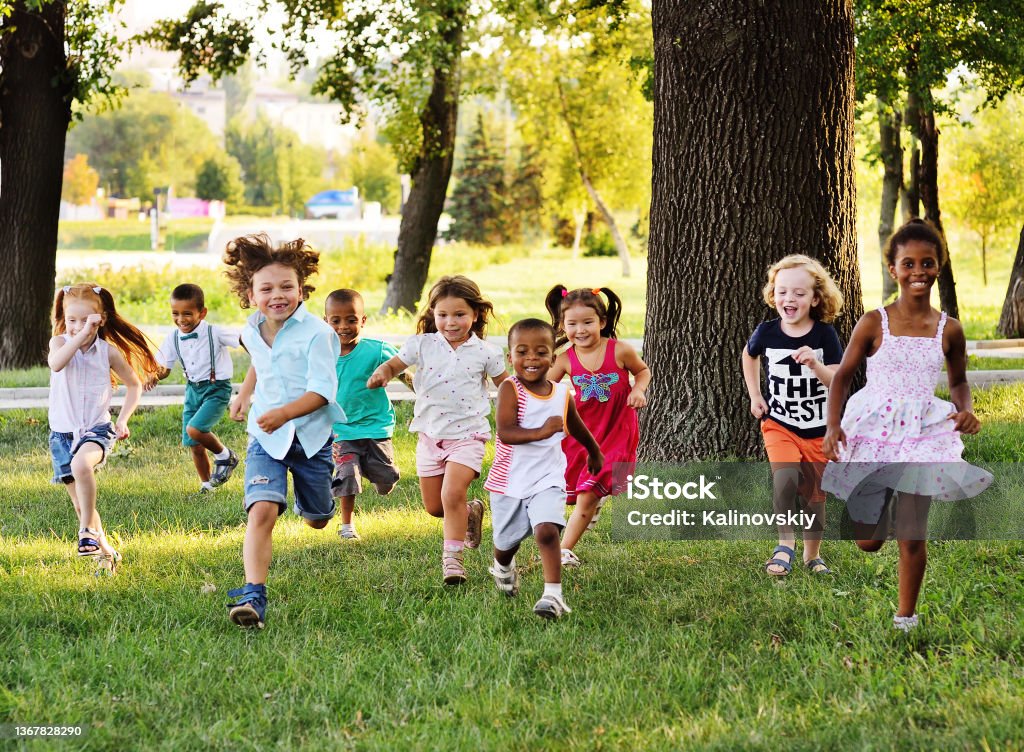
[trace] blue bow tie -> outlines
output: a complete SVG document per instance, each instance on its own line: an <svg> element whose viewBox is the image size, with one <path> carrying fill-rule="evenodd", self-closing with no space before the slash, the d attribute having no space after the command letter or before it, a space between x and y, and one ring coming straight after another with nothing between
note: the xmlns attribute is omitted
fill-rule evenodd
<svg viewBox="0 0 1024 752"><path fill-rule="evenodd" d="M180 335L178 340L182 341L192 339L198 339L198 332L193 332L186 335Z"/></svg>

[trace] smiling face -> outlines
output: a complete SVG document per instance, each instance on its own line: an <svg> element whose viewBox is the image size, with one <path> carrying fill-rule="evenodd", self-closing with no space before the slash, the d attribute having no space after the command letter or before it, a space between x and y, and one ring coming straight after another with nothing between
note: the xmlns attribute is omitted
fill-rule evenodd
<svg viewBox="0 0 1024 752"><path fill-rule="evenodd" d="M83 330L89 316L102 313L98 306L88 300L77 298L65 298L63 309L64 315L65 331L69 336L73 337ZM83 350L91 345L98 335L98 327L88 341L83 344ZM102 327L107 317L103 316L100 323Z"/></svg>
<svg viewBox="0 0 1024 752"><path fill-rule="evenodd" d="M278 263L273 263L261 269L253 274L249 295L251 304L266 316L267 320L279 325L283 324L294 312L301 301L302 293L296 270L291 267Z"/></svg>
<svg viewBox="0 0 1024 752"><path fill-rule="evenodd" d="M328 299L325 308L325 320L337 334L342 348L351 348L358 344L360 332L366 321L363 304L361 300L356 299L344 302Z"/></svg>
<svg viewBox="0 0 1024 752"><path fill-rule="evenodd" d="M933 244L917 240L911 240L895 249L895 263L889 265L890 273L894 275L901 289L901 296L930 296L930 292L939 274L940 268L938 251Z"/></svg>
<svg viewBox="0 0 1024 752"><path fill-rule="evenodd" d="M181 333L186 334L191 333L207 315L207 308L198 309L194 300L179 300L171 298L171 308L172 318L175 324Z"/></svg>
<svg viewBox="0 0 1024 752"><path fill-rule="evenodd" d="M589 306L581 304L574 304L562 313L562 325L567 339L575 347L585 349L594 348L601 342L601 330L605 324L605 319L600 317L596 310Z"/></svg>
<svg viewBox="0 0 1024 752"><path fill-rule="evenodd" d="M820 301L814 291L815 285L815 279L806 269L798 267L779 270L776 275L774 285L774 300L776 309L785 324L792 326L798 326L807 322L810 318L811 311Z"/></svg>
<svg viewBox="0 0 1024 752"><path fill-rule="evenodd" d="M547 372L554 362L555 345L553 334L550 329L534 328L516 328L510 338L508 358L516 377L525 384L536 384L545 381Z"/></svg>
<svg viewBox="0 0 1024 752"><path fill-rule="evenodd" d="M450 345L456 346L468 340L473 325L477 318L477 314L467 301L461 298L453 297L445 297L439 299L435 304L433 310L434 321L437 331L443 335Z"/></svg>

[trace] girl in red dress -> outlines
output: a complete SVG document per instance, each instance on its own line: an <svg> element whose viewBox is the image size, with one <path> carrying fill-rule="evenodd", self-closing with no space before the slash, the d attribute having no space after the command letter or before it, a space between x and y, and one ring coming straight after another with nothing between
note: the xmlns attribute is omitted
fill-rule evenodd
<svg viewBox="0 0 1024 752"><path fill-rule="evenodd" d="M584 423L599 443L606 462L598 475L592 475L587 468L587 450L569 435L561 444L567 460L566 479L567 503L576 505L562 536L562 566L577 567L581 563L573 549L585 531L594 526L605 497L622 492L635 464L639 435L636 409L646 406L646 392L651 376L648 366L629 344L615 339L615 332L622 308L620 298L609 288L569 290L559 284L546 295L545 303L558 334L558 346L569 342L569 347L558 356L547 378L558 383L568 372L575 391L575 404ZM635 382L630 386L630 374Z"/></svg>

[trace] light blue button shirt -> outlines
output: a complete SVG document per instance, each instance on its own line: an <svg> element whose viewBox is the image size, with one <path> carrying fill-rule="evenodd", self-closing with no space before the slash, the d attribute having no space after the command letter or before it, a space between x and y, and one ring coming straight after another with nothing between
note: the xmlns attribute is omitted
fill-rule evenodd
<svg viewBox="0 0 1024 752"><path fill-rule="evenodd" d="M331 327L319 318L310 314L302 302L275 337L273 347L268 346L259 332L259 327L266 317L258 311L249 317L241 338L258 376L253 403L248 416L247 430L270 456L279 460L284 459L296 436L308 458L316 454L332 436L332 425L336 422L346 422L345 414L336 401L338 382L335 366L340 353L339 339ZM281 407L297 399L307 392L315 392L329 401L326 405L307 415L288 421L269 435L258 427L257 418L269 410Z"/></svg>

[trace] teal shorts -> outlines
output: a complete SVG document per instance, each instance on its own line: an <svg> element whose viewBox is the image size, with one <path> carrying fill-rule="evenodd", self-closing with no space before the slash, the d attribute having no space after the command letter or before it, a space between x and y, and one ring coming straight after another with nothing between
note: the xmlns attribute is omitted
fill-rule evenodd
<svg viewBox="0 0 1024 752"><path fill-rule="evenodd" d="M189 447L199 445L188 434L187 430L190 426L204 433L211 431L227 410L232 392L231 379L208 382L187 382L183 414L182 444Z"/></svg>

